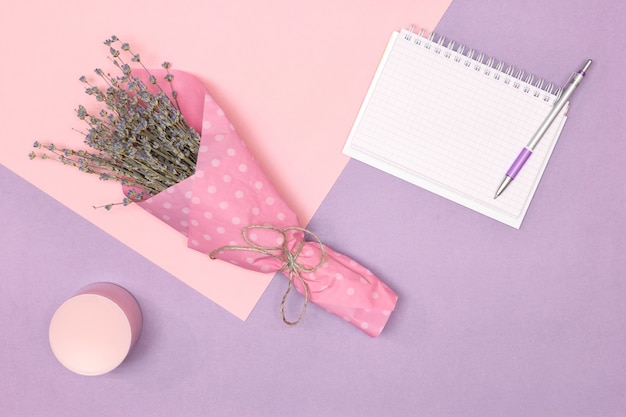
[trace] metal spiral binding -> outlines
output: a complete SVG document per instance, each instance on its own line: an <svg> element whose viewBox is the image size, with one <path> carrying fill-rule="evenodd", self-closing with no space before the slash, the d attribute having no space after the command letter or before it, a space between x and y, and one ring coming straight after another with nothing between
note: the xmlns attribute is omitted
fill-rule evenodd
<svg viewBox="0 0 626 417"><path fill-rule="evenodd" d="M465 45L461 44L457 45L453 40L448 40L432 31L426 38L424 29L420 28L417 33L413 32L415 28L412 24L403 38L432 51L456 62L494 79L500 81L546 102L555 102L561 95L563 89L555 87L552 82L544 86L545 80L536 78L531 74L526 75L524 71L513 67L484 54L472 49L465 52Z"/></svg>

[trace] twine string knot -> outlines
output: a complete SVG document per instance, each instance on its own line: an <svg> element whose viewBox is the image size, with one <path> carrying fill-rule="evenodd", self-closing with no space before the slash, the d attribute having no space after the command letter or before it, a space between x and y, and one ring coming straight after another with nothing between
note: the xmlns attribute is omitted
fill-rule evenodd
<svg viewBox="0 0 626 417"><path fill-rule="evenodd" d="M320 268L324 263L326 255L325 248L321 241L316 234L304 228L298 227L289 227L281 229L270 225L250 225L242 228L242 237L246 245L231 245L223 246L214 250L209 253L210 259L216 259L218 253L225 251L249 251L258 253L278 259L285 264L277 271L285 274L288 278L288 286L282 298L280 306L280 310L283 322L289 325L295 325L299 323L304 316L310 297L310 292L309 287L301 273L310 273ZM287 320L285 312L285 306L286 300L292 288L294 279L297 279L304 289L304 295L305 299L299 315L297 319L293 321ZM307 241L305 240L306 236L312 237L315 243L319 245L321 252L320 260L314 266L307 266L298 261L298 259ZM256 229L270 230L278 233L283 237L279 246L266 246L255 243L249 235L250 231ZM288 246L288 233L293 231L298 232L305 234L292 251Z"/></svg>

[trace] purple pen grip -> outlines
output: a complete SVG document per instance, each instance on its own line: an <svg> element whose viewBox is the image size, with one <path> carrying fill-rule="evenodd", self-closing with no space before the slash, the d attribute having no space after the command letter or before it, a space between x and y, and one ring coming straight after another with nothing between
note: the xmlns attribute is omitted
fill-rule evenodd
<svg viewBox="0 0 626 417"><path fill-rule="evenodd" d="M525 163L531 155L533 151L524 147L506 173L506 175L512 179L514 179Z"/></svg>

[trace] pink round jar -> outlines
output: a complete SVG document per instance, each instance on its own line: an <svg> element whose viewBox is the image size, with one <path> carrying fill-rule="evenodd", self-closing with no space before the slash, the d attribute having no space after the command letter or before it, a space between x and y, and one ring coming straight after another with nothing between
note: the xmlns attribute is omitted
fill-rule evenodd
<svg viewBox="0 0 626 417"><path fill-rule="evenodd" d="M118 367L124 360L136 342L141 332L143 322L141 310L136 300L128 291L116 284L102 282L91 284L63 303L56 311L52 318L49 329L49 340L53 353L63 366L78 374L91 376L104 374Z"/></svg>

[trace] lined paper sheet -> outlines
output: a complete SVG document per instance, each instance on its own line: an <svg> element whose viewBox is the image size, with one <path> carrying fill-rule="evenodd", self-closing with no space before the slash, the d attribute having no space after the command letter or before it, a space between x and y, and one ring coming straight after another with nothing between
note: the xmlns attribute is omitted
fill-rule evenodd
<svg viewBox="0 0 626 417"><path fill-rule="evenodd" d="M499 70L448 47L408 31L393 33L344 148L347 155L511 226L519 229L566 119L567 105L550 128L512 184L497 200L494 195L508 168L545 118L557 97L527 82Z"/></svg>

